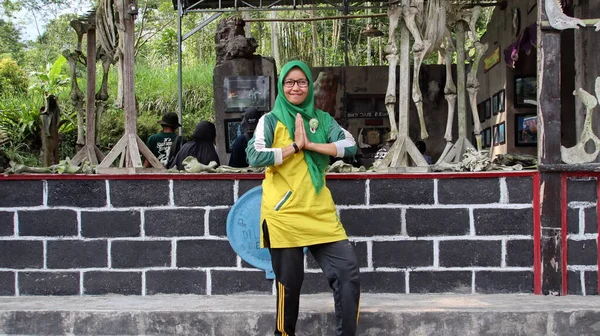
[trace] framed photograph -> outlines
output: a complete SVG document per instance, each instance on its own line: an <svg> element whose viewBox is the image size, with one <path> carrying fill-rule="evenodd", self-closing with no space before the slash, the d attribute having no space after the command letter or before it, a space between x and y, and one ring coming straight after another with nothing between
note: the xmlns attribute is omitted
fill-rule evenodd
<svg viewBox="0 0 600 336"><path fill-rule="evenodd" d="M516 76L514 79L514 107L537 107L537 80L535 75L530 76Z"/></svg>
<svg viewBox="0 0 600 336"><path fill-rule="evenodd" d="M481 147L487 148L491 146L491 128L489 127L483 130L483 146Z"/></svg>
<svg viewBox="0 0 600 336"><path fill-rule="evenodd" d="M242 120L241 118L232 118L230 119L224 119L224 126L225 144L226 152L231 154L231 148L233 143L237 137L243 133L241 124Z"/></svg>
<svg viewBox="0 0 600 336"><path fill-rule="evenodd" d="M485 110L484 112L485 107L485 103L484 102L480 102L477 107L478 109L478 113L479 121L480 123L485 121Z"/></svg>
<svg viewBox="0 0 600 336"><path fill-rule="evenodd" d="M254 107L259 111L270 111L270 95L269 76L235 76L233 77L224 77L225 108L225 112L242 112L248 107Z"/></svg>
<svg viewBox="0 0 600 336"><path fill-rule="evenodd" d="M530 113L526 114L515 114L515 146L537 146L537 115L534 113Z"/></svg>
<svg viewBox="0 0 600 336"><path fill-rule="evenodd" d="M493 141L492 142L494 146L500 145L499 144L499 140L498 135L499 137L498 130L498 125L496 124L497 125L493 125L492 130L493 137Z"/></svg>
<svg viewBox="0 0 600 336"><path fill-rule="evenodd" d="M492 109L491 102L491 98L488 98L488 99L484 101L484 120L490 119L492 115L492 112L491 107Z"/></svg>
<svg viewBox="0 0 600 336"><path fill-rule="evenodd" d="M503 89L498 92L497 93L498 112L505 112L506 110L506 98L505 89Z"/></svg>
<svg viewBox="0 0 600 336"><path fill-rule="evenodd" d="M492 100L492 115L496 115L501 112L504 112L505 109L504 104L505 94L505 90L503 89L493 95Z"/></svg>
<svg viewBox="0 0 600 336"><path fill-rule="evenodd" d="M505 126L505 122L501 122L503 123L498 124L498 143L501 145L506 144L506 135Z"/></svg>

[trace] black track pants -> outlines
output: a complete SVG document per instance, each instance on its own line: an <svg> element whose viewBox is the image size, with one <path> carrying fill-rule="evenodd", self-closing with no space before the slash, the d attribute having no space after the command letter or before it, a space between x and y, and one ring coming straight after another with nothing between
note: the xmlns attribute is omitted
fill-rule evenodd
<svg viewBox="0 0 600 336"><path fill-rule="evenodd" d="M335 242L310 246L308 248L319 264L330 285L334 292L335 310L337 324L336 329L336 336L352 336L356 335L359 310L360 286L358 261L349 240ZM277 298L277 310L275 335L295 335L295 328L298 316L300 292L304 276L304 261L303 248L270 248L274 272L276 276Z"/></svg>

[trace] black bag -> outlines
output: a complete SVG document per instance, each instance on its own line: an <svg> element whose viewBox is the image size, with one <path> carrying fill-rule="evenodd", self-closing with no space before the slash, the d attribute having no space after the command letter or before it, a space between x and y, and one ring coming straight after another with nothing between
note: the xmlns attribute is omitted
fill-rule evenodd
<svg viewBox="0 0 600 336"><path fill-rule="evenodd" d="M176 155L182 147L184 140L182 136L176 136L176 137L170 148L169 153L168 162L167 160L166 168L169 168L173 166Z"/></svg>

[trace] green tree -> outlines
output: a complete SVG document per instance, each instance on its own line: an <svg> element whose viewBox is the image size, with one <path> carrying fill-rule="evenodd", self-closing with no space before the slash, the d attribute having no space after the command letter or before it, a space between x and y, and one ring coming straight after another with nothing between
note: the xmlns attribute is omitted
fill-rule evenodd
<svg viewBox="0 0 600 336"><path fill-rule="evenodd" d="M24 45L21 40L21 35L19 31L12 22L0 19L0 57L4 56L8 56L20 63L23 59L23 53Z"/></svg>
<svg viewBox="0 0 600 336"><path fill-rule="evenodd" d="M21 94L26 92L28 85L28 81L25 72L19 66L15 61L8 57L0 59L0 95L13 94Z"/></svg>

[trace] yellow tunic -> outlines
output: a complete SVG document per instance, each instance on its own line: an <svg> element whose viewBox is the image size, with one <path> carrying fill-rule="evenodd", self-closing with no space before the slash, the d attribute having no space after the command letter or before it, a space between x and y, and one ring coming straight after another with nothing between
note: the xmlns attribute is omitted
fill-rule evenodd
<svg viewBox="0 0 600 336"><path fill-rule="evenodd" d="M317 195L312 182L308 167L304 157L304 153L301 151L285 159L281 165L271 166L267 168L262 186L263 190L261 208L261 223L266 220L271 248L299 247L338 241L348 238L337 214L334 202L329 189L325 185ZM293 142L286 127L278 121L274 131L272 148L280 148L288 146ZM261 225L261 247L265 247L262 231Z"/></svg>

